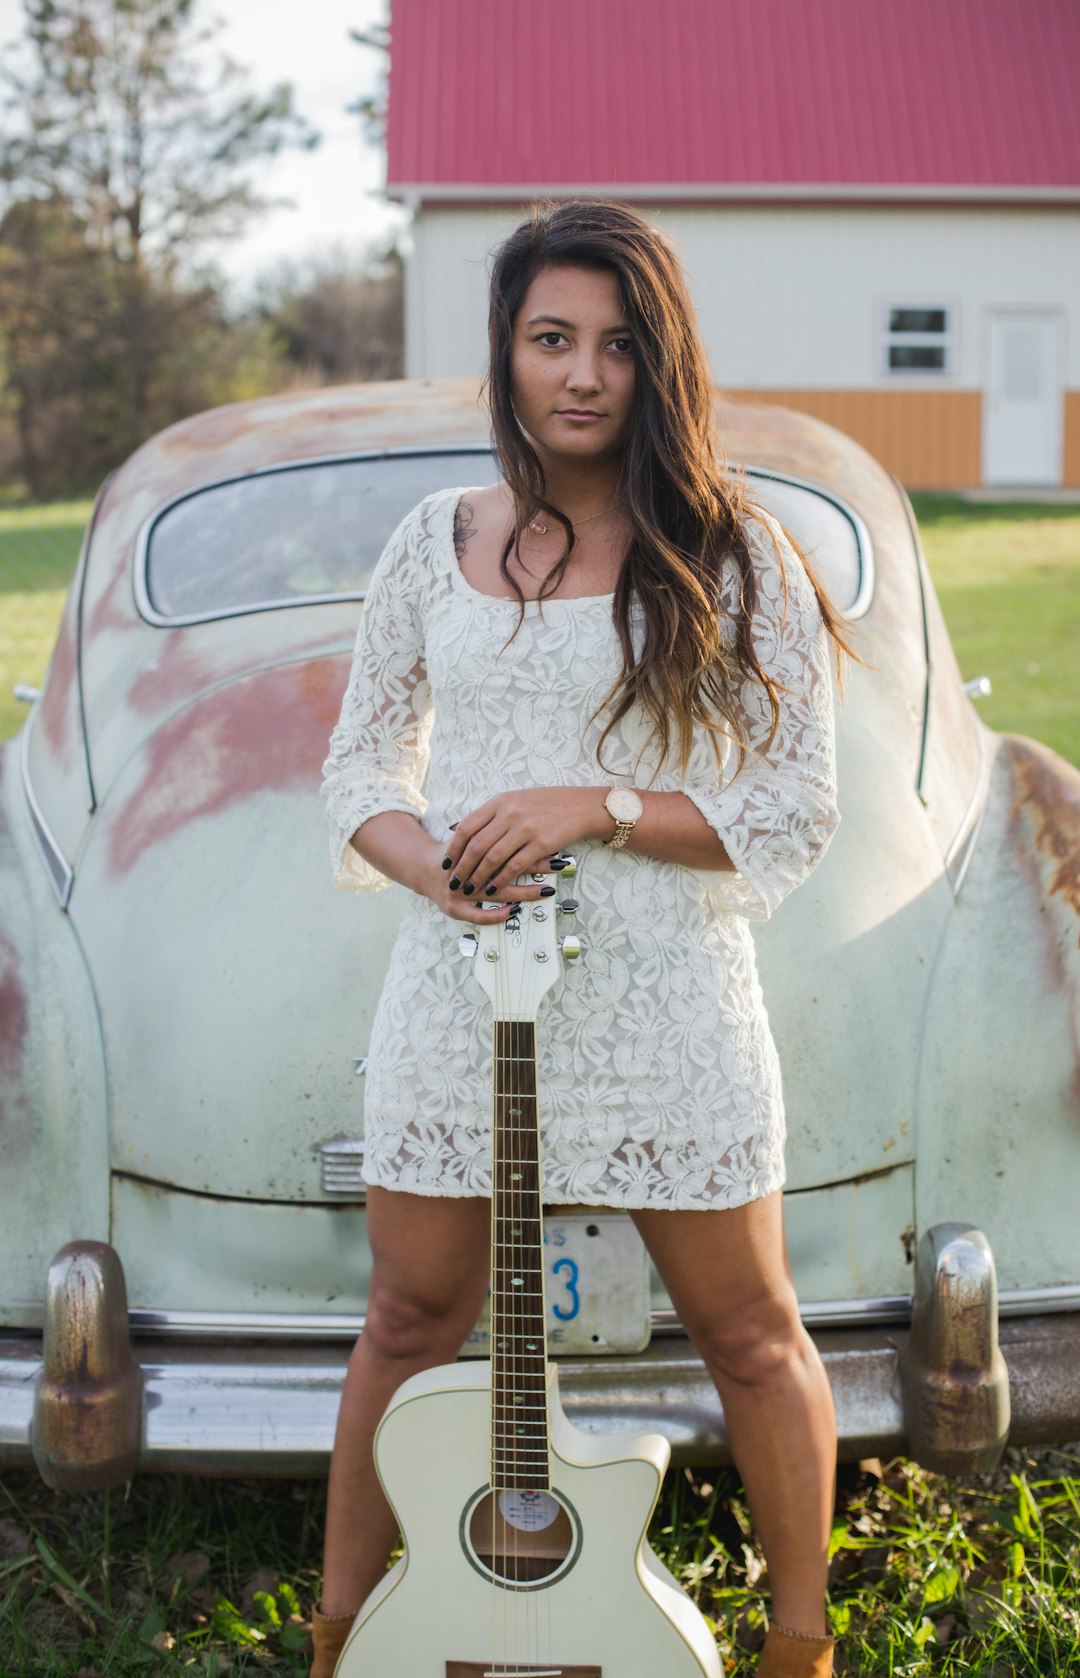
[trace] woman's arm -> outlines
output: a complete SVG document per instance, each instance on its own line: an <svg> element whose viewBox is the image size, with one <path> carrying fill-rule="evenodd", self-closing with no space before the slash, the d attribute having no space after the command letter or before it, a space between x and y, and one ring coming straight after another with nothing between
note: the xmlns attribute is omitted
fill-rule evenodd
<svg viewBox="0 0 1080 1678"><path fill-rule="evenodd" d="M604 806L608 786L532 788L500 794L461 820L443 854L449 859L448 878L459 880L461 895L498 896L518 874L546 868L554 854L584 838L608 840L615 834L614 821ZM702 870L722 870L734 867L716 833L690 799L681 792L642 791L643 812L627 841L626 849Z"/></svg>
<svg viewBox="0 0 1080 1678"><path fill-rule="evenodd" d="M449 916L473 922L505 918L506 912L480 907L484 899L533 900L540 896L541 886L512 887L518 873L547 870L553 854L584 838L609 839L616 829L604 805L608 787L589 788L541 788L500 795L461 822L446 847L430 837L416 817L397 810L371 816L351 837L351 847L373 870L430 899ZM625 848L700 869L725 869L733 866L707 820L683 793L643 792L643 811ZM527 829L533 833L527 858L498 868L489 841L496 832L511 834L518 842L517 858ZM443 858L450 855L451 868L443 868ZM494 880L496 889L491 894L484 889ZM472 870L478 864L479 885ZM487 830L489 842L479 837Z"/></svg>
<svg viewBox="0 0 1080 1678"><path fill-rule="evenodd" d="M483 902L492 903L496 894L464 893L456 875L442 866L446 847L428 835L417 818L400 811L385 811L365 821L350 839L351 849L382 877L391 879L430 899L445 913L460 920L475 922L505 919L510 909L483 908ZM553 889L534 885L512 887L512 874L499 895L501 901L532 901ZM544 857L545 869L550 861L550 850Z"/></svg>
<svg viewBox="0 0 1080 1678"><path fill-rule="evenodd" d="M334 882L343 891L369 892L389 885L388 874L371 865L349 841L358 828L378 813L398 812L417 828L427 803L421 792L427 763L431 705L424 660L422 618L423 563L416 550L427 504L422 501L400 522L386 544L369 583L355 641L349 679L323 770L322 793L327 803Z"/></svg>

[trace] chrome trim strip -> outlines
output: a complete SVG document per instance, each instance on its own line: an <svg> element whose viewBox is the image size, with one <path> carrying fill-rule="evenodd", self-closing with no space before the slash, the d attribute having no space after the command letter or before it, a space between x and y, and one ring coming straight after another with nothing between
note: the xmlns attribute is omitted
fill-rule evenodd
<svg viewBox="0 0 1080 1678"><path fill-rule="evenodd" d="M363 1330L364 1315L349 1316L324 1314L155 1310L143 1307L132 1307L128 1312L132 1335L168 1338L217 1338L221 1337L316 1340L353 1340Z"/></svg>
<svg viewBox="0 0 1080 1678"><path fill-rule="evenodd" d="M969 865L975 851L986 810L990 783L989 764L985 732L976 719L979 758L976 781L972 796L950 844L944 860L945 871L950 880L954 897L958 897Z"/></svg>
<svg viewBox="0 0 1080 1678"><path fill-rule="evenodd" d="M326 1473L348 1355L347 1347L241 1348L136 1346L145 1375L143 1471L200 1473L303 1474ZM727 1461L725 1422L716 1390L686 1339L666 1341L633 1358L559 1359L560 1387L569 1417L590 1433L661 1431L672 1443L674 1462ZM821 1343L820 1353L834 1395L840 1456L843 1461L905 1453L907 1437L898 1367L906 1329L867 1326ZM1077 1438L1080 1319L1063 1321L1060 1333L1048 1333L1043 1318L1021 1318L1001 1330L1000 1345L1009 1367L1014 1445ZM30 1438L36 1385L42 1369L40 1339L0 1336L0 1468L31 1466Z"/></svg>
<svg viewBox="0 0 1080 1678"><path fill-rule="evenodd" d="M116 470L108 473L98 490L84 536L75 579L73 585L78 591L75 629L78 702L89 812L92 816L97 810L97 803L90 750L85 698L84 665L84 605L90 553L100 511Z"/></svg>
<svg viewBox="0 0 1080 1678"><path fill-rule="evenodd" d="M133 555L132 585L138 614L153 627L177 628L272 610L364 600L363 592L320 594L265 601L212 612L171 615L159 613L151 600L145 572L150 538L154 527L175 506L193 497L226 485L286 471L367 460L492 453L490 443L466 443L407 446L342 453L284 461L205 482L168 499L144 520L137 533ZM873 596L875 580L873 545L868 528L859 514L835 494L810 480L752 464L742 467L728 462L729 472L786 483L814 494L830 502L849 520L855 535L859 560L859 582L854 603L843 615L853 620L866 614Z"/></svg>
<svg viewBox="0 0 1080 1678"><path fill-rule="evenodd" d="M353 1340L363 1329L363 1315L156 1310L138 1306L129 1310L129 1319L134 1335L167 1338L213 1339L220 1337L317 1340ZM810 1328L910 1321L912 1303L909 1294L869 1298L812 1301L800 1304L800 1318ZM1003 1290L999 1294L999 1317L1008 1317L1080 1310L1080 1282L1032 1289ZM684 1333L676 1313L669 1308L651 1312L653 1337L666 1338Z"/></svg>
<svg viewBox="0 0 1080 1678"><path fill-rule="evenodd" d="M31 832L61 909L66 910L70 899L74 876L73 868L66 858L50 829L34 793L30 779L29 758L31 730L38 711L35 704L23 728L20 755L22 788Z"/></svg>
<svg viewBox="0 0 1080 1678"><path fill-rule="evenodd" d="M1032 1289L999 1290L998 1296L999 1316L1014 1316L1027 1314L1034 1308L1037 1314L1047 1314L1070 1311L1080 1308L1080 1283L1067 1283Z"/></svg>
<svg viewBox="0 0 1080 1678"><path fill-rule="evenodd" d="M842 611L843 618L853 621L865 615L872 602L876 580L873 544L868 527L860 515L845 501L819 484L798 476L751 464L743 468L734 468L749 476L769 479L803 489L829 502L849 521L855 534L859 563L859 581L855 599L850 608Z"/></svg>

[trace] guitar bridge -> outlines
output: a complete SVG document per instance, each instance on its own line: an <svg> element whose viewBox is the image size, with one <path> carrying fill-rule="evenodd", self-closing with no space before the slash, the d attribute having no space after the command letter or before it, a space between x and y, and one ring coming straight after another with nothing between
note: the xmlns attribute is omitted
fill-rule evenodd
<svg viewBox="0 0 1080 1678"><path fill-rule="evenodd" d="M529 1665L516 1662L510 1665L488 1662L454 1661L449 1659L446 1663L446 1678L602 1678L601 1666L573 1664Z"/></svg>

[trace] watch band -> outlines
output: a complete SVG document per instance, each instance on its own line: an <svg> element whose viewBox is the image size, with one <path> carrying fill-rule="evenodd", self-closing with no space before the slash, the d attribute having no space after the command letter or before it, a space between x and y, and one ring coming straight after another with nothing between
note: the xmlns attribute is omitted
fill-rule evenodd
<svg viewBox="0 0 1080 1678"><path fill-rule="evenodd" d="M625 846L632 831L637 822L616 821L616 830L612 838L604 842L607 848L619 849Z"/></svg>

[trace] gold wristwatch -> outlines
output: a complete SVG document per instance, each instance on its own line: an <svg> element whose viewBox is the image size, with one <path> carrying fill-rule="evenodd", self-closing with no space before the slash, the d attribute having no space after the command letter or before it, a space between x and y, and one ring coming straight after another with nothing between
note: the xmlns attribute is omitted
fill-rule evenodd
<svg viewBox="0 0 1080 1678"><path fill-rule="evenodd" d="M610 787L605 800L605 808L616 824L615 832L611 839L604 842L607 847L618 849L625 846L634 826L643 813L643 803L637 792L630 788Z"/></svg>

